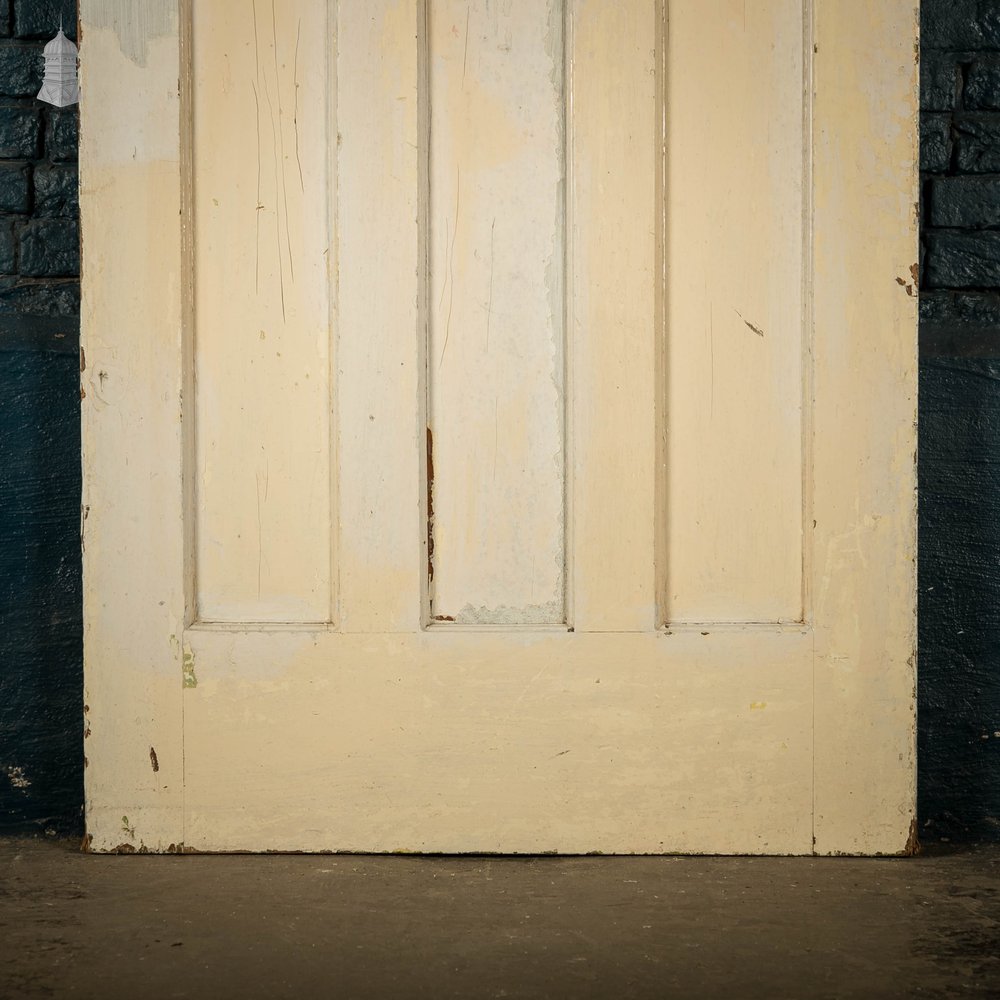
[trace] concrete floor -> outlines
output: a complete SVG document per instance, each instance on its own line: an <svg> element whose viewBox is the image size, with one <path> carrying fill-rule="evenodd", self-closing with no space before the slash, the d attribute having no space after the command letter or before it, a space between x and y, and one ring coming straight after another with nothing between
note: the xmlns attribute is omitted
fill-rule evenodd
<svg viewBox="0 0 1000 1000"><path fill-rule="evenodd" d="M62 841L0 839L0 997L7 998L384 998L765 998L1000 997L1000 848L896 860L692 858L440 858L345 856L87 856Z"/></svg>

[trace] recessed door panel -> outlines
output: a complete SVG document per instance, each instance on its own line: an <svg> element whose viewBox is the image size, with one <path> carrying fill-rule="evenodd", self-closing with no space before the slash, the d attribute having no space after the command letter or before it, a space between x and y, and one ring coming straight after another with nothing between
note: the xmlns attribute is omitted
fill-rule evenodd
<svg viewBox="0 0 1000 1000"><path fill-rule="evenodd" d="M429 206L429 336L427 366L431 460L431 618L470 624L553 624L565 621L565 308L566 198L564 0L538 2L429 0L427 7Z"/></svg>
<svg viewBox="0 0 1000 1000"><path fill-rule="evenodd" d="M199 3L193 6L192 86L193 358L196 397L194 466L197 534L197 607L201 620L248 622L325 622L331 618L331 262L329 113L334 65L327 2L258 0L254 3Z"/></svg>

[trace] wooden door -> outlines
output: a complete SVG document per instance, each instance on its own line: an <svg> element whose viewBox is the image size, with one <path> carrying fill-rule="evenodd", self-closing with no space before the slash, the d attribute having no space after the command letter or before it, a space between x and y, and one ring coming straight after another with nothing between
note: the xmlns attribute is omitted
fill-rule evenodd
<svg viewBox="0 0 1000 1000"><path fill-rule="evenodd" d="M914 815L915 17L912 4L830 0L212 0L83 0L83 193L87 779L87 822L92 849L521 852L892 853L910 848Z"/></svg>

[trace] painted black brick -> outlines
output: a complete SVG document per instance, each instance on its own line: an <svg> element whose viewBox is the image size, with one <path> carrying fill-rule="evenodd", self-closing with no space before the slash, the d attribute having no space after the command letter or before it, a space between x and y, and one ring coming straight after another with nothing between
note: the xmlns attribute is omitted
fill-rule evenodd
<svg viewBox="0 0 1000 1000"><path fill-rule="evenodd" d="M921 59L920 72L920 106L923 111L951 111L955 109L962 78L962 69L959 61L954 53L933 53L928 53Z"/></svg>
<svg viewBox="0 0 1000 1000"><path fill-rule="evenodd" d="M951 115L939 113L922 113L921 117L920 130L920 168L922 172L943 173L948 169L951 160L953 147Z"/></svg>
<svg viewBox="0 0 1000 1000"><path fill-rule="evenodd" d="M39 43L25 43L13 41L0 42L0 95L8 97L34 97L41 87L43 75L43 46Z"/></svg>
<svg viewBox="0 0 1000 1000"><path fill-rule="evenodd" d="M995 0L924 0L921 4L921 45L924 50L1000 50L1000 4Z"/></svg>
<svg viewBox="0 0 1000 1000"><path fill-rule="evenodd" d="M14 162L12 163L0 163L0 213L26 214L31 210L31 164Z"/></svg>
<svg viewBox="0 0 1000 1000"><path fill-rule="evenodd" d="M28 222L21 230L19 245L19 273L26 277L61 277L78 275L80 266L79 247L79 228L77 220L49 220Z"/></svg>
<svg viewBox="0 0 1000 1000"><path fill-rule="evenodd" d="M17 269L17 236L12 219L0 219L0 273L7 274L15 273Z"/></svg>
<svg viewBox="0 0 1000 1000"><path fill-rule="evenodd" d="M76 219L79 213L78 190L78 170L75 164L44 164L36 168L34 174L34 187L35 191L34 214L36 218L45 218L58 217Z"/></svg>
<svg viewBox="0 0 1000 1000"><path fill-rule="evenodd" d="M976 291L925 290L921 293L919 307L921 324L940 324L950 322L988 327L1000 327L1000 290Z"/></svg>
<svg viewBox="0 0 1000 1000"><path fill-rule="evenodd" d="M972 175L935 178L931 181L929 221L929 226L974 229L1000 226L1000 175Z"/></svg>
<svg viewBox="0 0 1000 1000"><path fill-rule="evenodd" d="M976 0L951 0L947 3L940 0L924 0L921 4L921 45L924 50L945 49L978 48L981 44L981 38L976 26Z"/></svg>
<svg viewBox="0 0 1000 1000"><path fill-rule="evenodd" d="M14 32L18 37L25 38L36 37L48 40L57 32L61 21L65 35L76 41L77 13L77 0L13 0L13 15Z"/></svg>
<svg viewBox="0 0 1000 1000"><path fill-rule="evenodd" d="M14 276L0 276L0 336L5 331L19 331L29 326L28 317L58 317L78 319L80 310L80 290L78 278L74 277L63 279L44 278L40 279L30 279Z"/></svg>
<svg viewBox="0 0 1000 1000"><path fill-rule="evenodd" d="M974 288L992 288L1000 286L1000 231L971 232L958 230L933 230L928 233L924 273L927 287L963 289Z"/></svg>
<svg viewBox="0 0 1000 1000"><path fill-rule="evenodd" d="M993 110L1000 109L1000 57L993 56L976 60L966 69L963 99L965 108L971 110Z"/></svg>
<svg viewBox="0 0 1000 1000"><path fill-rule="evenodd" d="M78 148L78 112L76 106L65 109L52 109L47 112L44 138L45 154L48 159L59 162L66 161L76 161Z"/></svg>
<svg viewBox="0 0 1000 1000"><path fill-rule="evenodd" d="M956 135L956 167L959 172L974 173L987 172L1000 172L1000 115L957 115L953 124Z"/></svg>
<svg viewBox="0 0 1000 1000"><path fill-rule="evenodd" d="M41 119L39 110L35 107L0 103L0 159L35 159L40 155L41 143Z"/></svg>

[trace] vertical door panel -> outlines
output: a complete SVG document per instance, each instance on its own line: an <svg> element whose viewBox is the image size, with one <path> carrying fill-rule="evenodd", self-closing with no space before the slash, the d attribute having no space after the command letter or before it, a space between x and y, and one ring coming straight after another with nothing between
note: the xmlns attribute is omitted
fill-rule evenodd
<svg viewBox="0 0 1000 1000"><path fill-rule="evenodd" d="M564 406L565 133L564 0L462 0L428 0L430 247L428 380L432 442L432 617L460 622L494 624L559 623L565 621Z"/></svg>
<svg viewBox="0 0 1000 1000"><path fill-rule="evenodd" d="M573 625L577 631L650 631L656 624L654 557L656 442L657 248L657 179L661 161L656 52L661 30L660 4L637 0L574 0L571 25L572 107L570 154L572 414Z"/></svg>
<svg viewBox="0 0 1000 1000"><path fill-rule="evenodd" d="M660 568L668 621L737 622L797 620L802 616L804 274L806 261L804 223L804 37L802 0L775 0L766 4L708 0L703 3L670 3L666 62L666 274L666 510L666 564Z"/></svg>
<svg viewBox="0 0 1000 1000"><path fill-rule="evenodd" d="M331 607L330 329L328 187L328 103L331 47L326 2L282 0L280 15L273 0L229 1L193 4L193 107L194 129L195 319L197 555L198 616L205 621L328 621Z"/></svg>

